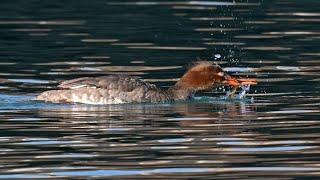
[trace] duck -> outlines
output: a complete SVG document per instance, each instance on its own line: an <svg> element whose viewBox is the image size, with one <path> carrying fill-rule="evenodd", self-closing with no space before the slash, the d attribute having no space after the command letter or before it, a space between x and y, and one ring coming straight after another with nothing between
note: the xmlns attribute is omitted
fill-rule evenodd
<svg viewBox="0 0 320 180"><path fill-rule="evenodd" d="M186 72L173 86L166 89L158 87L154 84L149 83L135 76L123 75L114 75L95 77L86 77L78 78L61 82L57 90L51 90L43 92L35 98L36 100L54 103L79 103L100 105L109 104L140 103L158 103L182 101L190 100L194 96L196 92L210 90L219 86L230 86L236 89L244 84L255 84L255 80L250 80L238 79L228 74L218 65L209 61L198 61L192 66Z"/></svg>

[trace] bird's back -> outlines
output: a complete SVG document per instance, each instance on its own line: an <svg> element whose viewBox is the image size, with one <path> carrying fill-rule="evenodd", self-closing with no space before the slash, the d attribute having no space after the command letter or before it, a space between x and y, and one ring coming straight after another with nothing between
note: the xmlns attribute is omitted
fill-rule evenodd
<svg viewBox="0 0 320 180"><path fill-rule="evenodd" d="M41 100L49 102L59 103L64 102L74 102L90 104L115 104L126 103L139 102L137 103L146 102L162 102L171 100L172 97L165 91L158 88L154 85L143 81L135 77L122 75L120 76L106 76L91 78L80 78L62 82L58 87L62 90L53 90L44 92L37 97L37 100Z"/></svg>

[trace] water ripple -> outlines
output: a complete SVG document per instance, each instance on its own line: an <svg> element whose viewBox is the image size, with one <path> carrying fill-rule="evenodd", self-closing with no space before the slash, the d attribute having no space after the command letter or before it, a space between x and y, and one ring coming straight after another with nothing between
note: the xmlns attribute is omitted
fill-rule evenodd
<svg viewBox="0 0 320 180"><path fill-rule="evenodd" d="M318 45L320 39L318 1L297 1L277 0L273 2L257 0L193 1L151 1L55 1L32 1L27 3L23 1L2 1L0 8L0 67L0 115L1 119L0 134L0 179L51 179L85 178L172 179L250 179L297 179L302 178L319 179L319 123L320 87L319 62L320 50ZM143 80L154 83L161 88L167 88L175 84L196 59L208 60L220 65L228 74L242 78L256 78L259 84L250 87L250 91L245 99L234 99L228 100L224 98L230 87L219 87L196 93L194 98L185 102L154 104L89 105L83 104L58 104L34 101L37 95L46 90L55 90L60 81L81 77L94 77L112 74L125 74L138 76Z"/></svg>

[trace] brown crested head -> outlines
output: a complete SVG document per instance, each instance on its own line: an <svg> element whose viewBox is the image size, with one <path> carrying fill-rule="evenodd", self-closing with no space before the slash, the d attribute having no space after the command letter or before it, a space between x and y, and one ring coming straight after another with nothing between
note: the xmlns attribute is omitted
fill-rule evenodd
<svg viewBox="0 0 320 180"><path fill-rule="evenodd" d="M207 61L200 61L195 63L181 78L177 83L176 86L178 86L181 88L189 89L194 90L207 90L211 89L217 85L222 83L225 79L225 74L223 70L220 66L216 65L211 62Z"/></svg>

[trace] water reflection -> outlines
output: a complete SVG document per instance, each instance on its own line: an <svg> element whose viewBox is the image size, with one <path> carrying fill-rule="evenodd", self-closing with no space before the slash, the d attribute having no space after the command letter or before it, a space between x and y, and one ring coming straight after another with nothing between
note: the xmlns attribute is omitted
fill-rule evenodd
<svg viewBox="0 0 320 180"><path fill-rule="evenodd" d="M2 167L3 178L18 177L21 172L35 178L39 174L44 177L50 176L59 177L72 176L76 177L97 176L119 176L134 175L133 171L137 171L136 175L183 174L200 175L214 172L221 175L225 172L233 172L237 175L248 172L263 174L270 171L274 172L274 166L270 166L270 162L275 165L278 172L290 172L305 173L318 171L317 165L310 163L306 166L299 166L291 167L286 165L296 158L295 154L304 152L315 153L318 148L319 144L315 139L305 139L318 135L313 133L305 134L305 138L295 132L284 136L280 133L276 135L270 132L288 132L310 126L316 127L320 122L313 120L302 120L293 113L286 113L289 111L260 111L258 103L220 101L215 98L201 98L189 103L167 104L134 104L105 106L71 105L46 105L30 110L7 112L4 117L1 129L9 134L16 133L14 137L2 137L0 143L9 145L7 149L3 149L2 153L16 162L9 169ZM235 163L242 164L262 162L262 165L254 168L243 166L233 167ZM44 163L51 166L40 166L36 168L24 168ZM176 169L168 169L168 166L180 167ZM301 113L311 113L306 111L295 112ZM269 156L271 155L282 155L278 157ZM278 114L273 117L269 114ZM312 113L319 113L319 111L313 111ZM261 158L262 154L268 156ZM63 162L64 166L58 166ZM106 171L103 167L109 167ZM32 119L26 117L37 117ZM157 154L156 159L153 154Z"/></svg>
<svg viewBox="0 0 320 180"><path fill-rule="evenodd" d="M257 179L269 177L279 179L318 178L319 174L319 89L319 24L318 1L288 1L284 0L268 1L251 0L221 1L89 1L68 2L31 0L28 4L21 1L5 1L0 5L0 115L1 119L0 134L0 179L31 178L144 178L157 179L178 178ZM137 104L102 106L91 106L79 104L54 104L32 101L39 92L55 88L60 81L79 77L129 73L165 88L173 84L197 57L215 62L234 75L257 78L259 84L253 88L245 101L226 101L221 99L227 89L222 88L208 92L200 92L194 101L174 104Z"/></svg>

